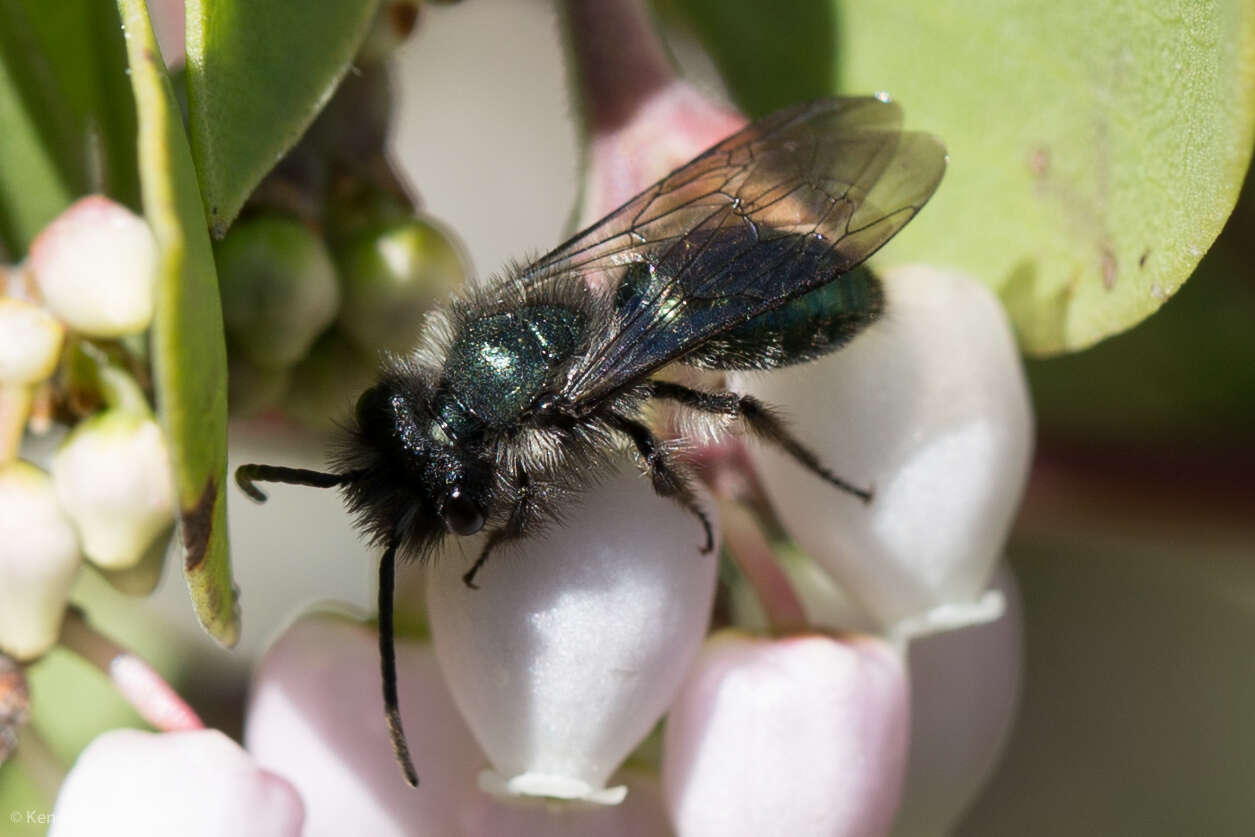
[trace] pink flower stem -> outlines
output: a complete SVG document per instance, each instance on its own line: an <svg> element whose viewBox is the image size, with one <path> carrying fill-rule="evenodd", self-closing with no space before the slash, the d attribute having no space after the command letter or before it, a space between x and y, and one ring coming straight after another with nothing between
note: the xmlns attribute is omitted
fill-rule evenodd
<svg viewBox="0 0 1255 837"><path fill-rule="evenodd" d="M674 74L671 64L660 43L643 3L638 0L565 0L562 6L572 61L577 96L588 134L595 134L613 131L625 124L642 104L673 80Z"/></svg>
<svg viewBox="0 0 1255 837"><path fill-rule="evenodd" d="M749 509L738 503L726 500L720 502L721 529L724 545L754 590L773 631L778 634L791 634L806 629L808 624L801 602L787 576L782 569L756 518Z"/></svg>
<svg viewBox="0 0 1255 837"><path fill-rule="evenodd" d="M92 628L75 608L67 611L60 638L60 644L78 655L105 674L122 697L127 700L144 719L158 730L167 732L204 729L204 724L191 707L180 697L176 691L148 662Z"/></svg>
<svg viewBox="0 0 1255 837"><path fill-rule="evenodd" d="M32 398L30 387L18 384L0 384L0 465L8 463L17 457L30 410Z"/></svg>

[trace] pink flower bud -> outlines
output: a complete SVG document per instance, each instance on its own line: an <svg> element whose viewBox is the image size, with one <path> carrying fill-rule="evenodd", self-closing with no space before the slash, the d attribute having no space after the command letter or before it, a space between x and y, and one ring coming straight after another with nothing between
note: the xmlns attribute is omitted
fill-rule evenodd
<svg viewBox="0 0 1255 837"><path fill-rule="evenodd" d="M258 665L249 706L245 734L245 745L261 765L290 779L306 801L307 834L432 835L458 834L458 812L478 793L475 774L486 764L450 697L429 644L402 640L397 643L399 697L409 745L421 778L418 790L406 785L393 756L384 719L376 631L337 615L308 615L294 624L272 645Z"/></svg>
<svg viewBox="0 0 1255 837"><path fill-rule="evenodd" d="M127 729L110 731L98 737L82 752L61 788L52 815L51 837L129 837L147 834L165 834L189 837L232 835L236 837L298 837L302 833L303 807L295 789L284 779L259 767L238 745L216 730L156 734Z"/></svg>
<svg viewBox="0 0 1255 837"><path fill-rule="evenodd" d="M905 763L908 722L907 677L898 651L882 641L866 637L839 640L821 635L769 640L727 632L708 641L670 713L664 737L663 789L676 831L686 837L764 837L880 835L887 831L897 810Z"/></svg>
<svg viewBox="0 0 1255 837"><path fill-rule="evenodd" d="M146 221L123 206L98 194L78 200L42 231L31 245L28 265L48 308L73 329L97 337L114 337L141 332L148 327L153 315L158 253L156 241Z"/></svg>

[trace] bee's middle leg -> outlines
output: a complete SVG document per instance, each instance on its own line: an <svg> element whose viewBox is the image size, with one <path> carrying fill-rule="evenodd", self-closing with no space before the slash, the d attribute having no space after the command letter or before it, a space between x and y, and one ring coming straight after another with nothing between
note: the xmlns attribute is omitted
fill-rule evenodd
<svg viewBox="0 0 1255 837"><path fill-rule="evenodd" d="M632 441L648 468L654 489L658 495L674 500L699 519L705 533L705 543L701 550L703 554L711 552L714 547L714 533L709 517L699 503L686 475L673 464L659 441L648 427L637 420L616 414L610 417L611 426L628 436Z"/></svg>

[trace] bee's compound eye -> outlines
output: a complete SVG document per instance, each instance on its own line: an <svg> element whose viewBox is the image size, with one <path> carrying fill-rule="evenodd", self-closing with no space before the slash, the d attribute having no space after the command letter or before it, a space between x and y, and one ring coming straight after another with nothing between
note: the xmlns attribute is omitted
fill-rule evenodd
<svg viewBox="0 0 1255 837"><path fill-rule="evenodd" d="M380 385L375 385L364 391L356 402L354 413L355 419L359 427L364 428L371 426L383 407L385 395Z"/></svg>
<svg viewBox="0 0 1255 837"><path fill-rule="evenodd" d="M473 535L483 527L485 521L483 514L477 504L462 495L461 488L454 488L447 497L443 509L443 516L446 527L453 533L460 535Z"/></svg>

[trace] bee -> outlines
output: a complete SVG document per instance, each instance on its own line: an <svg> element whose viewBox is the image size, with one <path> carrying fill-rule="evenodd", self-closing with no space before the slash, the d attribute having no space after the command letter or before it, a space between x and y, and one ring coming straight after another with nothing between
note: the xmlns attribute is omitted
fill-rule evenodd
<svg viewBox="0 0 1255 837"><path fill-rule="evenodd" d="M396 557L425 558L447 537L489 532L464 581L471 588L493 552L555 520L565 499L607 471L613 452L627 443L635 450L656 492L691 511L700 529L699 550L710 553L715 543L710 521L695 497L689 472L644 420L647 404L657 401L740 424L744 431L781 448L835 488L870 501L870 492L840 479L797 439L769 406L746 394L698 389L654 377L655 372L674 362L709 370L767 370L807 361L837 350L884 312L882 286L861 264L910 221L937 188L947 163L943 145L930 134L902 131L900 108L883 97L825 99L779 110L733 134L534 262L467 291L428 317L412 353L383 360L376 383L362 394L326 472L255 464L239 467L236 482L248 496L263 502L257 481L340 488L360 530L383 551L379 569L379 636L386 718L397 759L409 784L418 785L398 711L392 617Z"/></svg>

